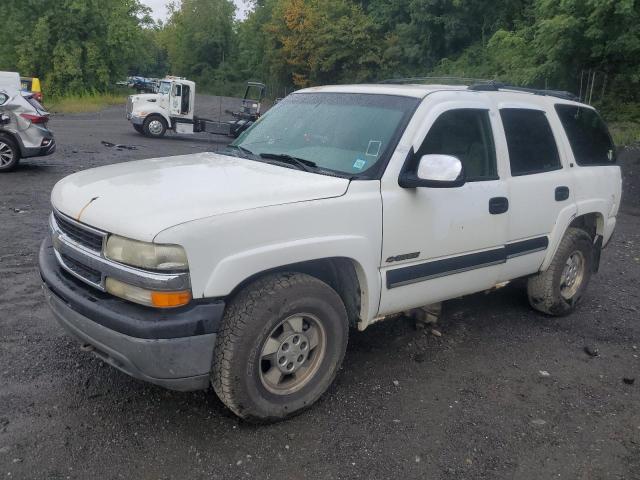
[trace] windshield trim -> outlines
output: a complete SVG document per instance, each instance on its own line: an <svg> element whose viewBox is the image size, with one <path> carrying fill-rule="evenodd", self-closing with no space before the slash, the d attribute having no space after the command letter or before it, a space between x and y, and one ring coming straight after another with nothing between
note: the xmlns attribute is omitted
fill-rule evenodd
<svg viewBox="0 0 640 480"><path fill-rule="evenodd" d="M385 171L390 160L397 147L399 142L416 111L423 101L423 98L419 98L395 94L367 93L327 92L295 92L290 95L310 95L327 94L339 96L348 95L362 95L392 98L400 98L404 100L414 100L413 105L406 109L394 133L390 138L387 146L381 155L377 163L365 172L359 173L350 173L332 169L325 167L318 167L318 169L306 173L313 173L339 177L351 180L380 180ZM250 160L265 161L262 159L246 158ZM229 146L237 147L233 141ZM288 166L284 168L292 168Z"/></svg>

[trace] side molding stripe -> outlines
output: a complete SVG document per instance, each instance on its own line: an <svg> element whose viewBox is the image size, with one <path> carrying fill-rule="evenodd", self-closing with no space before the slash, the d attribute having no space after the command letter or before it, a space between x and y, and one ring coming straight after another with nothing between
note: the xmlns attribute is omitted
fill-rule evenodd
<svg viewBox="0 0 640 480"><path fill-rule="evenodd" d="M505 263L508 259L540 251L546 250L548 246L548 237L544 236L512 243L499 248L471 254L467 254L445 259L428 262L394 269L387 271L386 276L387 289L395 288L432 279Z"/></svg>
<svg viewBox="0 0 640 480"><path fill-rule="evenodd" d="M545 250L548 248L549 241L547 236L544 236L508 244L505 246L506 252L506 258L508 259L519 256Z"/></svg>

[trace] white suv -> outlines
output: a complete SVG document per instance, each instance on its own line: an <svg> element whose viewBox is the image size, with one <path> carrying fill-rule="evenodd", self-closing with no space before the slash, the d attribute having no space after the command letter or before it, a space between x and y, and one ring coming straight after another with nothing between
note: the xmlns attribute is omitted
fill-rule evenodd
<svg viewBox="0 0 640 480"><path fill-rule="evenodd" d="M257 421L279 420L312 405L331 384L343 360L350 326L360 330L389 316L526 277L531 305L545 314L560 315L572 312L598 266L601 250L613 234L621 193L621 176L608 130L594 109L558 91L517 91L494 83L467 87L404 85L364 85L311 88L294 93L278 104L222 153L206 153L117 164L73 174L59 182L52 192L51 238L46 239L40 251L40 266L47 299L58 321L104 361L135 377L177 390L206 389L210 383L223 402L240 417Z"/></svg>

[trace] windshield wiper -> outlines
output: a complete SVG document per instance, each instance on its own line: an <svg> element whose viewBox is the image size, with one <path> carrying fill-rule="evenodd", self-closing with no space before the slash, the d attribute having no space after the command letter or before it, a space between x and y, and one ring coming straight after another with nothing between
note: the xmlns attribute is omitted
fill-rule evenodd
<svg viewBox="0 0 640 480"><path fill-rule="evenodd" d="M241 146L233 145L229 145L225 148L230 149L235 149L244 154L241 158L246 158L250 159L251 158L255 158L255 154L250 150Z"/></svg>
<svg viewBox="0 0 640 480"><path fill-rule="evenodd" d="M315 162L297 157L286 154L278 153L262 153L258 155L265 159L271 159L296 166L300 169L305 171L310 172L318 168Z"/></svg>

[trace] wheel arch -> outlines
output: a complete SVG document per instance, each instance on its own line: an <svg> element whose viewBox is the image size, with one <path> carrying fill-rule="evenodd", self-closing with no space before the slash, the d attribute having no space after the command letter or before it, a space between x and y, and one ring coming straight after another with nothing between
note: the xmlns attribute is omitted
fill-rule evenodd
<svg viewBox="0 0 640 480"><path fill-rule="evenodd" d="M20 157L26 156L26 149L24 144L22 140L18 134L8 130L0 130L0 136L4 136L8 138L16 144L19 150Z"/></svg>
<svg viewBox="0 0 640 480"><path fill-rule="evenodd" d="M357 327L367 315L368 301L365 274L359 263L354 259L343 257L327 257L284 265L258 272L250 276L234 287L229 295L229 299L235 296L249 284L266 275L281 272L288 272L303 273L315 277L331 286L341 298L345 306L351 327Z"/></svg>
<svg viewBox="0 0 640 480"><path fill-rule="evenodd" d="M144 118L143 122L145 121L149 118L153 116L158 116L162 118L166 123L167 124L167 128L169 129L173 128L171 120L169 116L165 115L165 113L160 111L154 111L156 110L152 111L145 117Z"/></svg>
<svg viewBox="0 0 640 480"><path fill-rule="evenodd" d="M595 241L597 236L604 237L605 231L605 222L603 212L594 210L595 211L582 212L578 215L575 214L564 222L562 222L561 228L557 228L561 225L559 223L550 236L549 249L540 270L543 271L549 267L559 247L561 241L569 228L578 228L584 231Z"/></svg>
<svg viewBox="0 0 640 480"><path fill-rule="evenodd" d="M568 228L574 227L585 231L593 239L595 239L596 235L604 236L604 215L600 212L592 212L583 214L573 219Z"/></svg>

